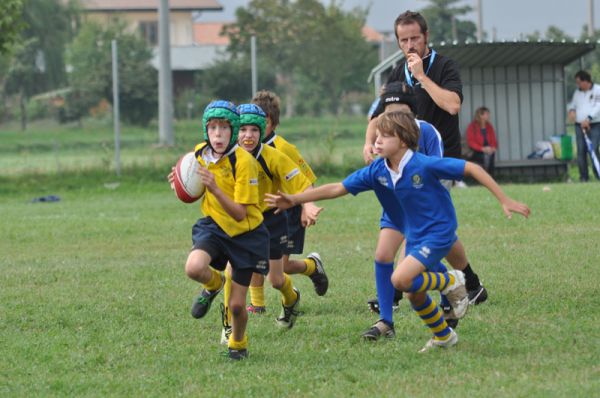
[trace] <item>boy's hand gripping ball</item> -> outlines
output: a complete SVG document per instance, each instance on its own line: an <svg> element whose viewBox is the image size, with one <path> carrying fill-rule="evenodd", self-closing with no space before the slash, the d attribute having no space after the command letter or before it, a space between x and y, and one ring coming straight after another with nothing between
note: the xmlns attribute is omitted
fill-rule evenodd
<svg viewBox="0 0 600 398"><path fill-rule="evenodd" d="M195 152L189 152L179 159L175 168L174 179L173 183L176 196L182 201L186 203L190 203L194 202L203 196L205 191L205 187L201 180L199 172L200 165L195 156Z"/></svg>

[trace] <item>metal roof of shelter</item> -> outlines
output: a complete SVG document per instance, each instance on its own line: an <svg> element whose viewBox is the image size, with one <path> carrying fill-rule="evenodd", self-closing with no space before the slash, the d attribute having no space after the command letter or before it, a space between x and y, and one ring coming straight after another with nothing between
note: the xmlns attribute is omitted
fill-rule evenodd
<svg viewBox="0 0 600 398"><path fill-rule="evenodd" d="M574 41L570 42L566 41L557 42L551 41L504 41L502 42L487 42L441 43L437 44L431 43L430 46L446 56L456 61L462 69L463 67L512 66L550 64L566 65L595 49L597 42L588 41L582 42ZM396 65L404 60L403 52L399 50L373 68L367 81L372 81L374 75Z"/></svg>

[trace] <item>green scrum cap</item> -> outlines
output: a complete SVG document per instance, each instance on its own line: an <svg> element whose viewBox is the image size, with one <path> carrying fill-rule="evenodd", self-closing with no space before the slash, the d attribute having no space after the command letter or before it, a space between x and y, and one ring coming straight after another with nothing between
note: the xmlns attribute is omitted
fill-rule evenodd
<svg viewBox="0 0 600 398"><path fill-rule="evenodd" d="M204 111L203 118L203 126L204 138L206 142L209 142L207 127L208 122L212 119L222 119L226 120L230 123L232 132L229 145L233 145L237 142L240 123L239 114L235 106L232 102L224 100L216 100L207 105Z"/></svg>
<svg viewBox="0 0 600 398"><path fill-rule="evenodd" d="M247 125L254 125L258 127L260 131L260 137L259 142L263 142L262 141L265 135L266 127L266 115L264 111L257 105L253 104L243 104L239 105L237 109L240 116L240 126Z"/></svg>

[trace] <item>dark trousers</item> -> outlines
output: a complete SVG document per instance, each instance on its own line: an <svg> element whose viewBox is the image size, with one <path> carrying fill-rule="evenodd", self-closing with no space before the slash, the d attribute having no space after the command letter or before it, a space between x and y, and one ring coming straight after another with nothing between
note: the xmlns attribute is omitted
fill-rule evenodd
<svg viewBox="0 0 600 398"><path fill-rule="evenodd" d="M591 159L582 131L581 126L578 122L575 126L576 133L577 153L577 159L580 176L580 181L589 181L588 164L587 158L589 153ZM592 143L592 147L598 158L600 160L599 146L600 142L600 123L592 123L587 133L588 137ZM600 179L600 177L594 167L592 161L592 169L597 179Z"/></svg>
<svg viewBox="0 0 600 398"><path fill-rule="evenodd" d="M485 169L488 174L492 175L494 174L495 160L495 153L490 155L483 152L473 151L473 155L472 155L470 160L480 165Z"/></svg>

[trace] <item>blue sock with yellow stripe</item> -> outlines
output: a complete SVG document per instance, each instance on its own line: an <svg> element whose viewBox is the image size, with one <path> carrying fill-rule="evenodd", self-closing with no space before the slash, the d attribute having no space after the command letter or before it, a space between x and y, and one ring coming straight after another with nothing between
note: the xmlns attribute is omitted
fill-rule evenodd
<svg viewBox="0 0 600 398"><path fill-rule="evenodd" d="M426 295L425 303L419 306L412 305L414 310L434 334L434 338L440 340L445 340L449 338L451 329L447 324L441 310L439 309L434 300L433 301L429 295Z"/></svg>
<svg viewBox="0 0 600 398"><path fill-rule="evenodd" d="M375 260L375 276L377 295L381 319L393 324L393 303L395 292L395 290L391 281L391 276L393 272L393 263L382 263Z"/></svg>
<svg viewBox="0 0 600 398"><path fill-rule="evenodd" d="M448 285L454 282L454 276L450 274L446 273L434 272L423 272L417 276L413 279L412 284L408 292L414 293L427 291L432 290L436 290L441 291L445 289Z"/></svg>

